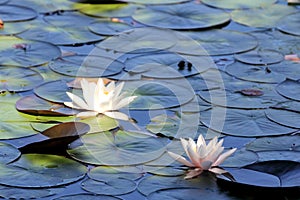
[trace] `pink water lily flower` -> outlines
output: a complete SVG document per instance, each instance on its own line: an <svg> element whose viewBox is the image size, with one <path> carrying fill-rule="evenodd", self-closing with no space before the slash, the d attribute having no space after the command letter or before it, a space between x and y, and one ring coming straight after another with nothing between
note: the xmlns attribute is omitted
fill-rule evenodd
<svg viewBox="0 0 300 200"><path fill-rule="evenodd" d="M97 116L99 114L103 114L109 117L117 119L125 120L129 120L129 117L125 114L117 111L126 106L134 100L138 96L129 96L128 98L125 92L121 93L125 82L123 82L117 85L112 81L106 86L102 79L98 79L97 84L93 82L89 82L87 79L83 79L80 81L83 94L83 99L75 94L67 92L67 94L72 101L73 102L64 102L65 105L72 108L81 110L83 111L75 115L80 118L84 118L93 117Z"/></svg>
<svg viewBox="0 0 300 200"><path fill-rule="evenodd" d="M237 148L234 148L222 154L224 147L222 147L223 139L218 142L217 137L214 137L207 145L205 140L201 134L198 138L197 143L190 137L188 140L181 138L181 142L184 149L189 159L189 160L180 155L170 152L167 153L173 158L185 165L194 169L189 171L185 178L187 179L195 177L199 175L204 171L209 171L218 174L222 174L227 172L222 169L217 167L227 158L235 152Z"/></svg>

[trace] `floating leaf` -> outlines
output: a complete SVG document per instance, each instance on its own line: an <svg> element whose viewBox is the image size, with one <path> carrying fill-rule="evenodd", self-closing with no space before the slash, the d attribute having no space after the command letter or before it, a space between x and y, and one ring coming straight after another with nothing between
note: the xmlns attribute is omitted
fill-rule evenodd
<svg viewBox="0 0 300 200"><path fill-rule="evenodd" d="M300 20L300 14L298 13L293 13L295 14L288 15L282 18L278 23L278 24L277 28L282 31L287 33L295 35L300 36L300 23L299 18Z"/></svg>
<svg viewBox="0 0 300 200"><path fill-rule="evenodd" d="M292 111L300 113L300 103L299 101L287 100L288 101L284 101L277 104L271 107L272 108L285 110Z"/></svg>
<svg viewBox="0 0 300 200"><path fill-rule="evenodd" d="M0 5L0 13L1 19L5 22L9 22L24 21L33 19L37 17L37 15L36 11L28 7L23 6L13 5L8 4L6 5Z"/></svg>
<svg viewBox="0 0 300 200"><path fill-rule="evenodd" d="M97 20L89 25L89 30L93 32L94 33L101 35L115 35L133 28L134 27L130 24L122 21L117 21L117 22L110 20Z"/></svg>
<svg viewBox="0 0 300 200"><path fill-rule="evenodd" d="M259 157L258 156L255 152L247 150L243 148L238 150L231 156L226 159L220 166L223 167L243 167L254 163L257 162Z"/></svg>
<svg viewBox="0 0 300 200"><path fill-rule="evenodd" d="M269 151L257 152L258 156L259 156L259 160L260 162L271 161L289 161L300 162L299 153L300 155L299 151L282 151L277 150L273 151Z"/></svg>
<svg viewBox="0 0 300 200"><path fill-rule="evenodd" d="M61 52L60 52L59 48L49 43L37 41L33 41L20 39L12 36L0 36L0 54L2 55L0 59L0 65L10 65L28 67L41 65L47 62L60 56ZM47 54L45 54L45 49L47 49Z"/></svg>
<svg viewBox="0 0 300 200"><path fill-rule="evenodd" d="M30 28L30 27L27 22L5 22L5 29L3 24L2 26L1 23L1 18L0 21L0 35L11 35L18 34Z"/></svg>
<svg viewBox="0 0 300 200"><path fill-rule="evenodd" d="M89 133L95 133L102 132L110 130L114 130L113 129L118 127L118 121L112 118L108 117L104 115L101 116L88 118L86 119L82 119L79 121L87 124L90 126L90 130Z"/></svg>
<svg viewBox="0 0 300 200"><path fill-rule="evenodd" d="M270 70L268 66L257 66L244 64L240 62L236 62L232 64L231 64L226 67L226 72L238 78L243 80L256 82L263 83L277 83L282 82L285 78L285 76L277 73Z"/></svg>
<svg viewBox="0 0 300 200"><path fill-rule="evenodd" d="M118 3L112 4L87 4L75 3L73 6L74 8L87 15L89 15L95 17L126 17L131 16L134 12L136 10L139 8L143 7L142 6L133 4L127 4L121 3L123 4Z"/></svg>
<svg viewBox="0 0 300 200"><path fill-rule="evenodd" d="M15 147L9 144L5 143L2 143L1 141L0 146L0 163L5 164L9 163L17 159L21 154L19 150ZM1 188L0 190L1 192Z"/></svg>
<svg viewBox="0 0 300 200"><path fill-rule="evenodd" d="M54 200L83 200L81 199L90 200L100 199L111 200L122 200L122 199L115 197L111 196L101 195L90 194L82 193L84 194L79 194L67 195L63 196L53 199Z"/></svg>
<svg viewBox="0 0 300 200"><path fill-rule="evenodd" d="M75 110L69 108L64 106L63 104L57 104L44 100L40 98L35 95L30 95L20 98L16 103L16 109L21 112L28 113L26 114L39 115L58 116L64 116L73 115L77 113Z"/></svg>
<svg viewBox="0 0 300 200"><path fill-rule="evenodd" d="M187 2L190 0L120 0L120 1L132 3L143 4L171 4L178 3Z"/></svg>
<svg viewBox="0 0 300 200"><path fill-rule="evenodd" d="M266 7L271 5L275 3L277 1L275 0L256 0L252 1L236 0L203 0L200 2L202 2L210 6L216 7L224 9L238 9L253 8Z"/></svg>
<svg viewBox="0 0 300 200"><path fill-rule="evenodd" d="M83 178L87 170L85 166L72 160L59 156L40 154L23 154L19 160L15 162L8 165L0 165L1 170L0 173L0 183L4 185L11 186L27 188L37 188L58 186L74 182Z"/></svg>
<svg viewBox="0 0 300 200"><path fill-rule="evenodd" d="M272 109L268 109L266 112L267 117L271 120L279 124L290 127L299 129L300 127L299 121L300 119L300 113L298 112L289 111L285 110Z"/></svg>
<svg viewBox="0 0 300 200"><path fill-rule="evenodd" d="M158 139L144 135L140 134L122 131L118 131L114 136L109 132L105 132L92 134L88 134L80 138L83 144L83 145L78 147L72 148L68 151L69 155L75 159L83 162L88 163L99 165L119 166L122 165L134 165L139 164L153 160L159 157L164 151L164 146Z"/></svg>
<svg viewBox="0 0 300 200"><path fill-rule="evenodd" d="M0 195L2 198L9 199L39 199L55 195L56 194L58 194L64 191L64 188L51 188L39 189L25 188L21 188L5 186L1 185L0 188Z"/></svg>
<svg viewBox="0 0 300 200"><path fill-rule="evenodd" d="M37 72L33 70L21 67L7 66L0 66L0 82L1 82L0 86L0 90L3 91L18 92L27 91L32 89L42 82L43 82L43 77Z"/></svg>
<svg viewBox="0 0 300 200"><path fill-rule="evenodd" d="M163 28L176 29L191 29L208 28L226 23L230 20L229 14L224 11L215 9L205 6L201 4L191 3L184 3L182 4L168 5L150 6L137 10L132 17L137 21L146 25L151 26Z"/></svg>
<svg viewBox="0 0 300 200"><path fill-rule="evenodd" d="M286 80L279 84L278 85L276 88L277 92L281 94L281 95L285 97L293 100L300 101L300 95L298 91L300 91L300 81L296 81L287 79L288 80Z"/></svg>
<svg viewBox="0 0 300 200"><path fill-rule="evenodd" d="M223 108L219 107L215 107L211 109L201 113L201 122L206 126L212 129L225 134L237 136L248 137L271 136L287 134L291 133L295 131L295 129L289 128L278 124L269 120L265 115L264 110L248 110Z"/></svg>
<svg viewBox="0 0 300 200"><path fill-rule="evenodd" d="M62 12L68 10L72 10L71 5L74 4L70 1L58 0L53 0L50 2L44 3L40 1L32 0L13 0L14 5L15 4L26 5L30 5L31 8L39 12L40 13L47 13Z"/></svg>
<svg viewBox="0 0 300 200"><path fill-rule="evenodd" d="M295 62L291 61L284 61L282 62L277 64L271 65L269 67L270 70L279 74L281 74L285 76L285 77L289 79L296 80L300 79L300 63Z"/></svg>
<svg viewBox="0 0 300 200"><path fill-rule="evenodd" d="M109 50L113 50L114 52L135 53L139 53L139 51L146 52L151 52L166 49L172 46L176 43L176 36L174 32L170 30L166 29L161 29L149 27L145 27L141 28L137 28L122 32L122 33L115 36L110 37L105 40L101 42L96 44L96 46L102 49Z"/></svg>
<svg viewBox="0 0 300 200"><path fill-rule="evenodd" d="M0 0L0 4L4 4L8 2L10 0Z"/></svg>
<svg viewBox="0 0 300 200"><path fill-rule="evenodd" d="M110 180L100 181L98 181L90 179L83 181L81 184L82 189L87 190L85 191L91 192L95 194L108 195L121 195L129 193L134 191L136 187L136 183L134 181L126 179L112 177Z"/></svg>
<svg viewBox="0 0 300 200"><path fill-rule="evenodd" d="M109 76L114 75L122 71L123 67L124 67L122 63L117 60L115 60L112 58L100 56L94 56L90 55L86 56L82 55L76 55L72 56L68 56L61 58L58 59L49 63L49 67L54 71L61 74L69 76L82 77L97 77L97 78Z"/></svg>
<svg viewBox="0 0 300 200"><path fill-rule="evenodd" d="M236 10L231 13L232 19L236 22L249 26L255 27L270 28L275 27L278 22L279 19L283 17L292 13L297 12L295 8L283 5L275 4L268 6L259 8L255 8L246 10Z"/></svg>
<svg viewBox="0 0 300 200"><path fill-rule="evenodd" d="M272 50L263 49L259 49L257 50L235 55L235 59L236 59L241 62L248 64L259 65L265 65L277 63L281 62L284 58L282 54L279 52Z"/></svg>
<svg viewBox="0 0 300 200"><path fill-rule="evenodd" d="M257 45L257 41L254 37L249 34L236 31L222 30L218 29L215 29L211 30L207 30L199 32L200 31L192 31L184 33L192 39L199 43L204 50L206 50L207 54L210 55L224 55L238 53L247 51L252 49L256 47Z"/></svg>

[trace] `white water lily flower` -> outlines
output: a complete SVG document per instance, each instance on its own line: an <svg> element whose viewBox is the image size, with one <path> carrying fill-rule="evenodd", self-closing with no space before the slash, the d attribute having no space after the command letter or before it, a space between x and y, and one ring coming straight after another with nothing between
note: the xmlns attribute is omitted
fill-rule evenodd
<svg viewBox="0 0 300 200"><path fill-rule="evenodd" d="M129 120L129 118L126 114L116 111L126 106L134 100L138 96L134 96L126 97L126 92L120 93L124 85L124 81L116 86L114 82L110 82L106 87L102 79L98 79L97 84L93 82L88 82L85 78L80 81L83 94L83 99L76 95L71 93L67 92L67 94L73 102L64 102L65 105L72 108L81 110L85 110L75 115L80 118L86 118L96 116L99 114L103 114L109 117L117 119L125 120Z"/></svg>
<svg viewBox="0 0 300 200"><path fill-rule="evenodd" d="M189 167L195 168L188 173L185 178L188 179L197 176L206 170L218 174L222 174L227 172L220 168L216 167L225 161L224 160L234 153L236 150L236 148L230 150L222 154L224 147L222 147L223 139L218 142L217 137L214 137L207 145L205 140L201 134L198 139L196 144L193 139L189 138L188 140L181 138L181 142L184 149L186 153L190 160L190 161L180 155L170 152L167 153L173 158L185 165Z"/></svg>

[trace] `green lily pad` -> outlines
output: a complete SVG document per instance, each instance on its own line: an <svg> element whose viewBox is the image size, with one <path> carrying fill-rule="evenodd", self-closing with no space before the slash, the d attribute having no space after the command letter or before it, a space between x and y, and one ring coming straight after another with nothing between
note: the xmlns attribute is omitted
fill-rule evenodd
<svg viewBox="0 0 300 200"><path fill-rule="evenodd" d="M208 28L226 23L230 20L229 14L224 11L215 9L205 6L201 4L197 4L193 2L194 3L190 3L176 4L171 6L169 5L149 6L145 8L140 9L135 12L132 17L137 21L143 24L156 27L174 29L179 29L183 30L187 29L191 29Z"/></svg>
<svg viewBox="0 0 300 200"><path fill-rule="evenodd" d="M123 200L121 199L116 197L104 195L100 195L90 194L82 193L84 194L79 194L67 195L63 196L53 199L54 200L83 200L81 199L90 200L100 199L111 200Z"/></svg>
<svg viewBox="0 0 300 200"><path fill-rule="evenodd" d="M201 2L210 6L211 6L224 9L238 9L253 8L266 7L271 5L275 3L277 1L275 0L256 0L252 1L236 0L202 0Z"/></svg>
<svg viewBox="0 0 300 200"><path fill-rule="evenodd" d="M113 52L136 53L140 53L137 51L142 51L143 53L156 51L166 49L176 44L176 36L174 32L170 30L166 29L161 29L150 27L143 27L141 28L137 28L125 31L115 36L110 37L105 40L100 42L95 46L105 50L113 50Z"/></svg>
<svg viewBox="0 0 300 200"><path fill-rule="evenodd" d="M38 188L58 186L74 182L82 179L87 171L87 168L83 165L67 158L59 156L40 154L23 154L19 160L15 162L8 165L0 165L1 170L0 175L0 183L4 185L11 186L27 188Z"/></svg>
<svg viewBox="0 0 300 200"><path fill-rule="evenodd" d="M145 77L158 78L180 78L197 74L202 72L208 69L208 66L201 62L201 58L194 56L182 56L177 54L165 52L157 52L157 53L138 56L133 57L126 60L125 65L125 70L129 72L129 73L140 74ZM183 69L181 65L183 65Z"/></svg>
<svg viewBox="0 0 300 200"><path fill-rule="evenodd" d="M296 80L300 79L300 63L295 62L286 60L279 63L277 64L269 65L269 69L274 72L284 75L285 77L289 79Z"/></svg>
<svg viewBox="0 0 300 200"><path fill-rule="evenodd" d="M239 169L234 168L230 168L226 169L235 179L235 184L241 184L251 186L255 186L269 188L286 188L299 187L300 183L299 172L300 164L296 162L286 161L269 161L267 162L261 162L247 166L247 167ZM220 177L224 180L229 181L228 179L223 177ZM231 184L233 182L230 180Z"/></svg>
<svg viewBox="0 0 300 200"><path fill-rule="evenodd" d="M95 34L89 31L87 27L88 25L93 19L88 18L88 19L82 16L74 14L67 14L63 15L59 15L49 16L44 20L39 19L32 22L30 29L17 35L24 39L33 40L46 41L56 45L79 45L88 43L102 41L104 37ZM67 25L66 22L70 22Z"/></svg>
<svg viewBox="0 0 300 200"><path fill-rule="evenodd" d="M130 24L122 21L117 21L117 22L110 20L98 20L96 21L91 23L88 28L89 28L90 31L96 34L103 35L109 35L109 36L118 34L124 31L126 31L133 28L134 27Z"/></svg>
<svg viewBox="0 0 300 200"><path fill-rule="evenodd" d="M5 22L9 22L24 21L33 19L37 17L37 12L34 10L28 7L15 5L11 4L12 5L9 4L5 5L0 5L0 13L1 19Z"/></svg>
<svg viewBox="0 0 300 200"><path fill-rule="evenodd" d="M280 18L296 12L298 11L293 7L283 5L275 4L274 4L269 6L259 8L255 8L246 10L236 10L231 13L232 19L234 21L244 25L255 27L267 28L271 28L276 26Z"/></svg>
<svg viewBox="0 0 300 200"><path fill-rule="evenodd" d="M199 43L204 50L206 50L208 55L224 55L238 53L247 51L252 49L256 47L257 45L257 41L254 37L249 34L236 31L222 30L218 29L214 29L212 30L207 30L199 32L200 31L192 31L184 33L192 39Z"/></svg>
<svg viewBox="0 0 300 200"><path fill-rule="evenodd" d="M43 188L39 189L35 188L36 189L26 188L21 188L5 186L1 185L0 188L0 195L2 198L9 199L39 199L52 196L60 193L64 191L64 188Z"/></svg>
<svg viewBox="0 0 300 200"><path fill-rule="evenodd" d="M271 120L279 124L290 127L299 129L300 127L299 121L300 119L300 114L299 112L295 112L286 110L270 109L269 108L266 112L266 116Z"/></svg>
<svg viewBox="0 0 300 200"><path fill-rule="evenodd" d="M9 144L1 142L0 145L0 163L5 164L9 163L17 159L21 154L21 152L15 147Z"/></svg>
<svg viewBox="0 0 300 200"><path fill-rule="evenodd" d="M0 35L13 35L18 34L30 28L30 24L29 26L27 22L5 22L4 28L0 29Z"/></svg>
<svg viewBox="0 0 300 200"><path fill-rule="evenodd" d="M107 165L111 166L132 165L140 164L148 162L157 158L164 152L164 145L156 138L155 138L140 134L127 132L123 131L118 131L114 136L109 132L105 132L92 134L88 134L80 138L83 144L84 145L73 148L71 145L71 149L67 151L71 157L82 162L87 163L98 165Z"/></svg>
<svg viewBox="0 0 300 200"><path fill-rule="evenodd" d="M137 167L133 166L112 167L105 166L99 166L94 168L89 171L88 176L92 179L97 181L104 182L111 180L112 178L132 180L133 181L138 179L143 176L143 174L142 170Z"/></svg>
<svg viewBox="0 0 300 200"><path fill-rule="evenodd" d="M79 10L82 13L95 17L126 17L131 16L134 12L136 10L139 8L143 7L142 6L133 4L115 3L117 4L89 4L75 3L73 6L74 8Z"/></svg>
<svg viewBox="0 0 300 200"><path fill-rule="evenodd" d="M300 95L298 91L299 91L300 87L300 82L298 81L290 80L288 79L279 84L278 85L276 88L277 92L281 94L281 95L285 97L293 100L300 101Z"/></svg>
<svg viewBox="0 0 300 200"><path fill-rule="evenodd" d="M267 65L281 62L284 58L283 55L279 52L273 50L263 49L260 49L256 50L248 52L242 54L238 54L233 57L239 61L247 64L260 65Z"/></svg>
<svg viewBox="0 0 300 200"><path fill-rule="evenodd" d="M62 104L56 104L45 100L40 98L35 95L31 95L20 98L16 103L16 109L21 112L28 113L26 114L38 115L59 116L65 116L74 115L78 113L76 110L66 107Z"/></svg>
<svg viewBox="0 0 300 200"><path fill-rule="evenodd" d="M209 110L201 112L201 122L206 126L216 131L226 134L235 136L248 137L273 136L287 134L291 133L295 131L295 129L289 128L278 124L269 120L265 115L264 110L250 110L234 109L218 107L215 107Z"/></svg>
<svg viewBox="0 0 300 200"><path fill-rule="evenodd" d="M0 65L10 65L28 67L41 65L47 62L60 56L61 54L59 48L49 43L45 42L25 40L11 36L0 36L0 54L2 55L0 59ZM47 49L47 53L45 55L45 49Z"/></svg>
<svg viewBox="0 0 300 200"><path fill-rule="evenodd" d="M108 195L121 195L126 194L132 192L136 189L136 184L134 181L126 179L112 177L110 180L100 181L98 181L90 179L83 181L81 184L82 189L87 190L85 191L91 192L95 194Z"/></svg>
<svg viewBox="0 0 300 200"><path fill-rule="evenodd" d="M145 4L171 4L178 3L187 2L190 0L119 0L121 1L130 3Z"/></svg>
<svg viewBox="0 0 300 200"><path fill-rule="evenodd" d="M82 119L79 121L87 124L90 126L90 130L89 133L97 133L106 131L111 130L118 127L118 121L112 118L105 116L106 115L102 115L100 116L83 119Z"/></svg>
<svg viewBox="0 0 300 200"><path fill-rule="evenodd" d="M124 91L127 91L130 95L139 97L133 102L129 105L129 109L144 110L153 109L157 109L170 108L185 104L190 101L194 98L194 92L188 82L184 79L176 79L176 82L172 80L165 80L133 81L127 82L124 87Z"/></svg>
<svg viewBox="0 0 300 200"><path fill-rule="evenodd" d="M300 36L300 23L299 18L300 20L300 14L298 13L294 13L296 14L293 14L286 16L279 21L278 24L277 28L282 31L286 33L292 34L295 35Z"/></svg>
<svg viewBox="0 0 300 200"><path fill-rule="evenodd" d="M13 0L14 5L15 4L24 5L30 5L31 8L39 12L40 13L51 13L56 12L69 10L73 10L72 7L73 2L69 1L61 0L52 0L51 2L43 3L42 1L30 0Z"/></svg>
<svg viewBox="0 0 300 200"><path fill-rule="evenodd" d="M117 60L115 60L112 58L100 56L94 56L90 55L86 56L82 55L76 55L72 56L68 56L61 58L55 60L50 63L49 62L49 67L54 71L61 74L69 76L80 77L104 77L114 75L120 73L124 67L122 63ZM101 65L98 64L101 63Z"/></svg>
<svg viewBox="0 0 300 200"><path fill-rule="evenodd" d="M232 64L231 64L226 67L226 72L233 76L234 76L242 80L263 83L279 83L285 80L285 76L272 71L267 67L269 66L260 66L248 65L240 62L236 62Z"/></svg>
<svg viewBox="0 0 300 200"><path fill-rule="evenodd" d="M0 91L4 91L17 92L27 91L32 89L38 85L43 82L43 77L37 72L33 70L21 67L7 66L0 66L0 80L1 84L0 87Z"/></svg>

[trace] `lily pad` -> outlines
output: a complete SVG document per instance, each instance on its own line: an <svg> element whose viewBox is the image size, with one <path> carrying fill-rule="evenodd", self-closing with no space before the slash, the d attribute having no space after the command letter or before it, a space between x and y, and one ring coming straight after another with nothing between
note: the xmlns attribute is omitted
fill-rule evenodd
<svg viewBox="0 0 300 200"><path fill-rule="evenodd" d="M299 101L287 100L288 101L284 101L277 104L271 107L272 108L285 110L292 111L300 113L300 103Z"/></svg>
<svg viewBox="0 0 300 200"><path fill-rule="evenodd" d="M176 43L176 36L174 32L170 30L166 29L161 29L149 27L144 27L142 28L137 28L125 31L115 36L110 37L105 40L101 42L96 44L96 47L107 50L113 50L114 52L133 53L139 53L139 51L144 52L142 53L156 51L166 49L172 46Z"/></svg>
<svg viewBox="0 0 300 200"><path fill-rule="evenodd" d="M137 21L146 25L151 26L163 28L176 29L180 30L191 29L208 28L226 23L230 20L229 14L224 11L215 9L205 6L201 4L197 4L193 2L194 3L190 3L176 4L171 6L167 5L151 6L137 10L132 17Z"/></svg>
<svg viewBox="0 0 300 200"><path fill-rule="evenodd" d="M220 166L223 167L237 167L237 168L246 166L254 163L258 161L259 157L255 152L247 150L244 148L242 149L240 149L237 151L231 156L226 159Z"/></svg>
<svg viewBox="0 0 300 200"><path fill-rule="evenodd" d="M85 119L79 121L87 124L90 126L90 130L89 133L97 133L106 131L111 130L118 127L118 121L112 118L108 117L104 115L101 116L93 117Z"/></svg>
<svg viewBox="0 0 300 200"><path fill-rule="evenodd" d="M298 11L293 7L283 5L275 4L274 4L269 6L259 8L255 8L246 10L236 10L231 13L232 19L234 21L244 25L255 27L267 28L271 28L276 26L280 18L296 12Z"/></svg>
<svg viewBox="0 0 300 200"><path fill-rule="evenodd" d="M5 5L0 5L0 13L1 19L5 22L9 22L24 21L33 19L37 17L37 12L34 10L28 7L21 6L9 4Z"/></svg>
<svg viewBox="0 0 300 200"><path fill-rule="evenodd" d="M56 104L45 100L40 98L35 95L30 95L20 98L16 103L16 109L21 112L28 113L26 114L39 115L58 116L64 116L73 115L79 112L64 106L63 104Z"/></svg>
<svg viewBox="0 0 300 200"><path fill-rule="evenodd" d="M64 191L64 189L63 187L59 188L43 188L39 189L35 188L36 189L28 188L21 188L5 186L1 185L0 188L0 195L2 198L9 199L39 199L52 196L56 194L58 194Z"/></svg>
<svg viewBox="0 0 300 200"><path fill-rule="evenodd" d="M159 80L150 81L152 80L146 81L133 81L126 83L124 87L124 91L127 91L130 95L139 97L133 102L129 105L129 109L141 110L155 109L170 108L185 104L190 101L194 98L194 92L188 82L184 79L176 79L176 82L172 80L163 80L157 81Z"/></svg>
<svg viewBox="0 0 300 200"><path fill-rule="evenodd" d="M121 195L126 194L132 192L136 189L136 184L134 181L126 179L112 177L110 180L100 181L98 181L91 179L86 180L81 183L82 190L83 189L87 191L95 194L108 195Z"/></svg>
<svg viewBox="0 0 300 200"><path fill-rule="evenodd" d="M68 56L61 58L55 60L50 63L49 62L49 67L54 71L61 74L69 76L80 77L102 77L114 75L122 71L123 67L124 67L122 63L117 60L115 60L112 58L100 56L95 56L87 55L89 56L81 55L75 55L73 56Z"/></svg>
<svg viewBox="0 0 300 200"><path fill-rule="evenodd" d="M268 109L266 112L267 117L271 120L279 124L290 127L299 129L300 127L299 121L300 119L300 113L298 112L289 111L285 110L272 109Z"/></svg>
<svg viewBox="0 0 300 200"><path fill-rule="evenodd" d="M201 122L206 126L212 129L225 134L244 137L252 137L269 136L273 136L287 134L291 133L295 131L295 129L289 128L278 124L269 120L265 115L264 110L250 110L234 109L218 107L215 107L209 110L201 112ZM214 112L214 116L210 115Z"/></svg>
<svg viewBox="0 0 300 200"><path fill-rule="evenodd" d="M19 160L15 162L8 165L0 165L1 169L0 176L0 183L4 185L11 186L27 188L38 188L58 186L74 182L82 179L87 171L87 168L81 164L74 161L61 156L34 154L23 154Z"/></svg>
<svg viewBox="0 0 300 200"><path fill-rule="evenodd" d="M267 162L262 162L250 165L244 168L240 169L228 168L229 173L235 178L237 184L242 184L250 186L255 186L269 188L286 188L299 187L300 183L300 179L299 174L300 164L296 162L286 161L269 161ZM223 179L228 181L229 180L223 177L218 177Z"/></svg>
<svg viewBox="0 0 300 200"><path fill-rule="evenodd" d="M276 89L278 93L285 97L293 100L300 101L300 95L298 91L300 90L300 82L299 80L297 81L287 79L287 80L284 81L277 86Z"/></svg>
<svg viewBox="0 0 300 200"><path fill-rule="evenodd" d="M93 19L86 19L83 17L73 14L74 15L68 14L70 15L56 16L55 14L55 19L59 21L57 21L47 16L47 21L39 19L32 22L31 24L31 28L28 30L17 35L24 39L33 40L46 41L56 45L77 45L84 44L101 41L104 37L95 34L89 31L87 27L88 25ZM66 24L66 19L69 24ZM77 24L82 24L82 27ZM86 26L83 25L86 24Z"/></svg>
<svg viewBox="0 0 300 200"><path fill-rule="evenodd" d="M0 145L0 163L5 164L9 163L17 159L21 154L21 152L15 147L9 144L1 142Z"/></svg>
<svg viewBox="0 0 300 200"><path fill-rule="evenodd" d="M235 54L235 59L236 59L241 62L248 64L259 65L267 65L281 62L284 58L282 54L279 52L273 50L264 49L260 49L236 55Z"/></svg>
<svg viewBox="0 0 300 200"><path fill-rule="evenodd" d="M202 63L201 58L192 56L182 56L174 53L162 52L157 52L157 53L138 56L127 59L125 63L125 70L131 73L141 74L145 77L158 78L178 78L195 75L208 69L204 63Z"/></svg>
<svg viewBox="0 0 300 200"><path fill-rule="evenodd" d="M257 41L254 37L249 34L236 31L222 30L218 29L215 29L211 30L207 30L199 32L194 31L190 31L183 34L185 34L194 40L199 43L204 50L206 50L208 55L224 55L238 53L247 51L252 49L256 47L257 45Z"/></svg>
<svg viewBox="0 0 300 200"><path fill-rule="evenodd" d="M260 66L248 65L240 62L236 62L232 64L231 64L226 67L226 72L240 79L248 81L263 83L279 83L285 80L285 76L272 71L267 67L269 66Z"/></svg>
<svg viewBox="0 0 300 200"><path fill-rule="evenodd" d="M39 12L40 13L51 13L56 12L69 10L73 10L72 5L73 4L71 1L59 0L54 0L50 2L44 3L42 1L30 0L13 0L14 5L15 4L24 5L30 5L31 8Z"/></svg>
<svg viewBox="0 0 300 200"><path fill-rule="evenodd" d="M4 4L8 2L10 0L0 0L0 4Z"/></svg>
<svg viewBox="0 0 300 200"><path fill-rule="evenodd" d="M123 131L118 131L114 136L109 132L105 132L92 134L88 134L80 138L83 144L83 145L78 147L72 148L68 151L69 155L75 159L85 163L88 163L98 165L107 165L111 166L130 165L142 164L143 163L148 162L157 158L164 152L164 146L158 139L144 135L140 134L127 132Z"/></svg>
<svg viewBox="0 0 300 200"><path fill-rule="evenodd" d="M31 90L39 84L43 82L43 77L37 72L33 70L21 67L5 66L0 66L0 81L1 83L0 87L0 91L20 92L25 91Z"/></svg>
<svg viewBox="0 0 300 200"><path fill-rule="evenodd" d="M277 64L269 65L269 69L274 72L284 75L287 79L297 80L300 79L300 63L285 60L280 63Z"/></svg>
<svg viewBox="0 0 300 200"><path fill-rule="evenodd" d="M74 8L79 10L80 12L90 16L97 17L126 17L131 16L134 12L136 10L139 8L141 8L143 6L132 4L117 3L113 4L89 4L75 3L73 6Z"/></svg>
<svg viewBox="0 0 300 200"><path fill-rule="evenodd" d="M269 6L275 3L277 1L275 0L256 0L252 1L236 0L204 0L200 2L202 2L210 6L211 6L224 9L239 9L252 8L256 8Z"/></svg>
<svg viewBox="0 0 300 200"><path fill-rule="evenodd" d="M101 35L115 35L133 28L134 27L130 24L122 21L117 21L117 22L110 20L98 20L96 21L91 23L88 28L92 32Z"/></svg>
<svg viewBox="0 0 300 200"><path fill-rule="evenodd" d="M119 0L121 1L130 3L145 4L172 4L186 2L190 1L188 0Z"/></svg>
<svg viewBox="0 0 300 200"><path fill-rule="evenodd" d="M5 22L5 28L0 28L0 35L13 35L18 34L25 31L30 28L30 24L29 26L28 23L24 22Z"/></svg>
<svg viewBox="0 0 300 200"><path fill-rule="evenodd" d="M54 200L83 200L81 199L90 200L100 199L111 200L123 200L121 199L116 197L104 195L100 195L90 194L82 193L84 194L79 194L67 195L63 196L53 199Z"/></svg>
<svg viewBox="0 0 300 200"><path fill-rule="evenodd" d="M37 132L33 130L29 123L27 122L9 122L1 121L0 124L0 139L12 139L25 137L37 134Z"/></svg>
<svg viewBox="0 0 300 200"><path fill-rule="evenodd" d="M281 19L278 23L278 24L277 28L282 31L286 33L292 34L295 35L300 36L300 20L300 15L299 13L296 13L289 15Z"/></svg>
<svg viewBox="0 0 300 200"><path fill-rule="evenodd" d="M259 156L259 160L260 162L271 161L291 161L298 162L299 164L300 160L299 155L299 151L280 151L276 150L274 151L269 151L257 152L258 156Z"/></svg>
<svg viewBox="0 0 300 200"><path fill-rule="evenodd" d="M41 65L47 63L47 62L60 56L61 54L59 48L50 43L37 41L24 40L16 37L10 36L0 36L0 54L2 55L0 59L0 65L8 65L28 67ZM45 55L45 49L47 49L47 53Z"/></svg>

